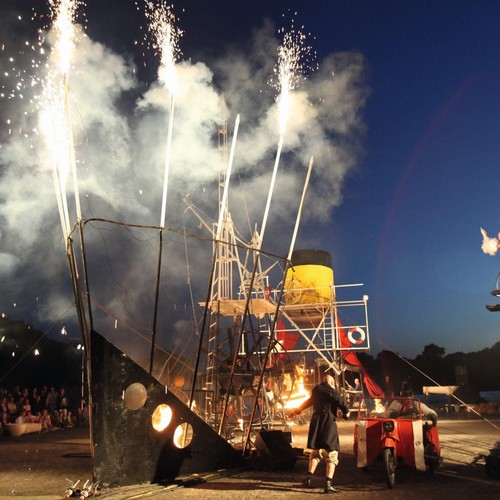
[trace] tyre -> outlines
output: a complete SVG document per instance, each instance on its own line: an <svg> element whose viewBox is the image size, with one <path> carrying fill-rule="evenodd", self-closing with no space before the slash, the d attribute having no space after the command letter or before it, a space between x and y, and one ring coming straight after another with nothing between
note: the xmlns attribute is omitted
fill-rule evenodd
<svg viewBox="0 0 500 500"><path fill-rule="evenodd" d="M395 454L393 448L385 448L383 455L383 460L386 478L387 486L392 489L395 484L395 471L396 467L395 460Z"/></svg>
<svg viewBox="0 0 500 500"><path fill-rule="evenodd" d="M428 444L425 449L425 462L427 466L428 470L430 474L434 474L439 467L440 463L440 458L438 452L433 444Z"/></svg>
<svg viewBox="0 0 500 500"><path fill-rule="evenodd" d="M489 478L497 480L500 479L500 454L491 453L490 455L486 457L486 464L485 462L486 473Z"/></svg>

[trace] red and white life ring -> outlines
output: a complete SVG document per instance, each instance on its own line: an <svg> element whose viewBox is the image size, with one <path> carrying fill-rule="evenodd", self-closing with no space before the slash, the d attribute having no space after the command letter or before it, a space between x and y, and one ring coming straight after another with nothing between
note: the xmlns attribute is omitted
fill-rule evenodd
<svg viewBox="0 0 500 500"><path fill-rule="evenodd" d="M347 336L350 343L355 345L359 345L364 343L366 339L366 334L364 330L360 327L355 327L357 328L351 328L348 332ZM352 333L357 332L359 335L356 339Z"/></svg>

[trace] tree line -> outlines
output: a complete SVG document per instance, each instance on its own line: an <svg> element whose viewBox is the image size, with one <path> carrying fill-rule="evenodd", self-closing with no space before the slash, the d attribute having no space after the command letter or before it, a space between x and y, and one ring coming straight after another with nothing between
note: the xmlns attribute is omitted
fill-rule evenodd
<svg viewBox="0 0 500 500"><path fill-rule="evenodd" d="M391 351L382 350L375 356L361 352L357 354L363 366L373 379L383 388L385 375L389 375L396 389L402 381L409 381L414 393L421 393L422 386L435 385L460 385L469 384L476 387L477 391L493 391L500 390L500 341L489 348L467 353L459 352L446 354L445 349L434 344L425 345L423 351L413 359L403 357ZM14 321L7 318L0 318L0 387L9 387L16 384L31 387L41 384L79 388L82 378L82 351L77 348L82 339L70 339L63 337L58 340L51 338L21 321Z"/></svg>
<svg viewBox="0 0 500 500"><path fill-rule="evenodd" d="M386 375L390 377L397 389L402 381L409 381L414 393L422 393L422 386L443 385L472 385L479 391L493 391L500 390L500 342L496 342L492 347L469 353L459 352L446 354L444 348L434 344L425 345L423 351L413 359L403 357L396 353L386 350L382 350L374 357L365 353L360 353L359 358L367 372L382 386Z"/></svg>

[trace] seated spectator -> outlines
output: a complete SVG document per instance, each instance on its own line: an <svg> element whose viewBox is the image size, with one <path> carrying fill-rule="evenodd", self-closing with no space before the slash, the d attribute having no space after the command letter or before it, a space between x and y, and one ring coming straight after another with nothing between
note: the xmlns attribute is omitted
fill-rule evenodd
<svg viewBox="0 0 500 500"><path fill-rule="evenodd" d="M53 425L52 420L49 414L48 409L45 408L42 412L42 414L40 418L40 422L42 425L42 432L52 430L54 426Z"/></svg>
<svg viewBox="0 0 500 500"><path fill-rule="evenodd" d="M32 414L39 418L40 417L45 406L43 402L42 403L41 395L37 394L31 406L31 410Z"/></svg>
<svg viewBox="0 0 500 500"><path fill-rule="evenodd" d="M9 414L9 422L13 423L17 417L19 413L18 412L18 408L14 398L14 395L10 394L8 399L7 406Z"/></svg>
<svg viewBox="0 0 500 500"><path fill-rule="evenodd" d="M3 396L0 401L0 421L4 426L9 420L9 411L7 405L7 397Z"/></svg>
<svg viewBox="0 0 500 500"><path fill-rule="evenodd" d="M22 389L21 394L24 399L29 401L30 400L29 391L27 387L26 387Z"/></svg>
<svg viewBox="0 0 500 500"><path fill-rule="evenodd" d="M0 401L0 436L2 436L6 427L5 427L9 420L9 414L7 406L7 398L3 395Z"/></svg>
<svg viewBox="0 0 500 500"><path fill-rule="evenodd" d="M66 416L65 418L64 416L63 427L66 428L72 428L76 425L75 424L71 410L68 410Z"/></svg>
<svg viewBox="0 0 500 500"><path fill-rule="evenodd" d="M57 407L58 403L59 395L55 389L56 388L52 386L49 391L47 395L47 402L50 415L51 414L52 414Z"/></svg>
<svg viewBox="0 0 500 500"><path fill-rule="evenodd" d="M48 390L46 385L43 385L40 391L40 394L42 401L45 401L47 397L48 393Z"/></svg>
<svg viewBox="0 0 500 500"><path fill-rule="evenodd" d="M39 420L37 416L35 416L30 412L32 411L26 411L26 419L27 419L29 423L38 423Z"/></svg>
<svg viewBox="0 0 500 500"><path fill-rule="evenodd" d="M32 409L31 406L29 399L23 397L23 401L22 403L21 410L23 410L27 412L31 412Z"/></svg>
<svg viewBox="0 0 500 500"><path fill-rule="evenodd" d="M59 396L58 409L63 412L63 418L65 418L66 417L69 405L69 399L67 395L64 387L60 388Z"/></svg>
<svg viewBox="0 0 500 500"><path fill-rule="evenodd" d="M15 423L18 424L29 423L29 418L28 418L25 410L21 410L20 414L19 415L15 420Z"/></svg>
<svg viewBox="0 0 500 500"><path fill-rule="evenodd" d="M63 416L63 412L58 410L55 410L52 416L52 420L54 427L59 428L63 428L63 420L64 420Z"/></svg>
<svg viewBox="0 0 500 500"><path fill-rule="evenodd" d="M77 419L77 423L78 427L88 427L89 423L88 407L84 399L83 400L82 398L80 407L78 408Z"/></svg>

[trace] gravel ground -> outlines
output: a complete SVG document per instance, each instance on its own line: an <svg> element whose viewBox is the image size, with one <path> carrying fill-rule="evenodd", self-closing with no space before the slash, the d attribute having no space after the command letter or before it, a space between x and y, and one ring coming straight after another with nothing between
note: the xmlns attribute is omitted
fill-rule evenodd
<svg viewBox="0 0 500 500"><path fill-rule="evenodd" d="M343 422L339 424L341 439L341 462L335 475L335 485L341 488L341 498L363 499L410 498L442 499L450 495L455 498L500 498L500 481L491 480L485 475L484 458L496 441L500 441L500 430L481 420L469 420L441 421L439 425L444 463L437 474L433 475L403 468L397 470L397 485L392 491L386 488L382 468L375 467L365 471L357 469L352 450L353 422ZM20 497L38 499L54 499L63 498L67 487L73 482L80 480L79 486L91 478L88 429L69 429L42 434L24 435L16 438L8 436L0 437L0 499ZM301 481L307 469L307 458L301 455L292 470L258 470L254 468L203 474L186 478L178 484L167 486L145 484L97 491L96 495L104 499L151 498L195 498L212 499L228 498L251 499L270 495L274 498L313 498L322 494L324 468L319 467L313 490L302 488ZM293 428L293 448L304 448L307 425Z"/></svg>

